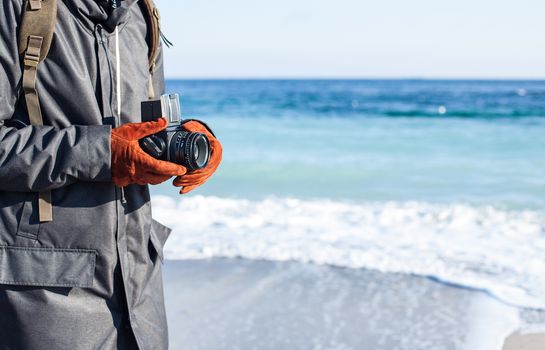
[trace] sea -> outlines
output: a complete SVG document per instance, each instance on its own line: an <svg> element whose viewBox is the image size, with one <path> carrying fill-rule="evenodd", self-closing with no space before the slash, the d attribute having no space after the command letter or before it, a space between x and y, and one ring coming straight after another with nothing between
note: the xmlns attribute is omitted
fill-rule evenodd
<svg viewBox="0 0 545 350"><path fill-rule="evenodd" d="M237 258L277 261L292 261L424 276L445 284L481 291L505 304L526 309L545 310L545 81L393 80L168 80L167 92L180 94L183 118L197 118L206 122L223 144L223 162L212 179L188 195L180 195L170 182L152 187L153 216L174 230L165 247L166 258L175 260L221 258Z"/></svg>

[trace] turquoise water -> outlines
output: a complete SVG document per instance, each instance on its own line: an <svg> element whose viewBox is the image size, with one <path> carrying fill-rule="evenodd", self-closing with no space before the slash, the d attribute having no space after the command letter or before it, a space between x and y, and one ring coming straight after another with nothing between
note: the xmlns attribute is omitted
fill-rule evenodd
<svg viewBox="0 0 545 350"><path fill-rule="evenodd" d="M304 81L168 81L168 91L180 93L184 117L203 118L213 128L224 147L224 161L212 179L189 195L181 197L169 182L152 188L153 212L157 219L174 229L164 251L168 259L201 259L217 257L238 257L279 261L288 260L429 276L436 280L485 291L510 305L545 309L545 166L545 82L533 81Z"/></svg>
<svg viewBox="0 0 545 350"><path fill-rule="evenodd" d="M168 81L168 91L181 93L184 116L204 119L211 125L224 144L224 161L216 176L194 194L259 199L271 195L304 198L354 199L372 201L401 200L417 200L442 203L463 202L479 204L488 203L517 208L544 206L545 199L545 82L397 81ZM153 192L168 195L177 193L168 185L162 185Z"/></svg>

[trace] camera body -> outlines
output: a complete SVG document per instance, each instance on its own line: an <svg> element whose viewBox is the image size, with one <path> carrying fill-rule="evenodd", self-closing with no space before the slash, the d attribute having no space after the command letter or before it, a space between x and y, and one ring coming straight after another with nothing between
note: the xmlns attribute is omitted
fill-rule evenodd
<svg viewBox="0 0 545 350"><path fill-rule="evenodd" d="M181 118L181 110L178 94L164 94L158 100L142 101L141 108L142 121L154 121L161 117L165 118L168 123L167 128L160 132L142 139L139 142L142 149L154 158L179 164L184 166L190 171L197 170L205 167L208 163L210 156L210 143L205 134L196 132L189 132L184 130L182 126L184 122Z"/></svg>

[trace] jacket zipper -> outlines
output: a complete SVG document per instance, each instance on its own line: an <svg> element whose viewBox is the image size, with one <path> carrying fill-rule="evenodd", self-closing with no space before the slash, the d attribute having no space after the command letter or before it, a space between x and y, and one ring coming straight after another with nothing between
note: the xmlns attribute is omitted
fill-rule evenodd
<svg viewBox="0 0 545 350"><path fill-rule="evenodd" d="M111 61L109 53L103 33L103 28L101 24L97 24L96 29L99 35L100 43L105 55L108 66L110 86L110 91L113 91L113 75ZM114 123L113 128L121 126L120 113L120 105L116 110L117 114L112 107L113 101L112 97L112 93L110 93L110 97L108 101L108 105L111 113L114 117ZM121 199L120 197L122 203L125 204L127 203L123 186L120 189ZM117 95L117 99L121 98ZM115 39L118 40L118 38Z"/></svg>

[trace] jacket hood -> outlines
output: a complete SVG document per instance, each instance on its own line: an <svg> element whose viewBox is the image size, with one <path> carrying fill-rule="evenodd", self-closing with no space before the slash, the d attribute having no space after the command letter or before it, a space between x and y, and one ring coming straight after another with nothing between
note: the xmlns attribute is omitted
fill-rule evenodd
<svg viewBox="0 0 545 350"><path fill-rule="evenodd" d="M63 0L66 5L71 11L89 30L93 31L97 24L102 24L109 32L113 31L116 26L120 26L127 22L130 18L129 13L130 8L138 3L138 0L123 0L120 7L114 10L110 13L97 2L94 0Z"/></svg>

